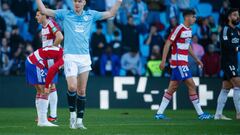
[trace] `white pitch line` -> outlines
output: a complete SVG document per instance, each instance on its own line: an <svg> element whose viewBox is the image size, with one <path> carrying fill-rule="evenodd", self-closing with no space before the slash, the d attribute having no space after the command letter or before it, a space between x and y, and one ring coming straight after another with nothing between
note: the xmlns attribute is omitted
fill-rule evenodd
<svg viewBox="0 0 240 135"><path fill-rule="evenodd" d="M28 127L22 126L0 126L0 129L9 128L26 128Z"/></svg>

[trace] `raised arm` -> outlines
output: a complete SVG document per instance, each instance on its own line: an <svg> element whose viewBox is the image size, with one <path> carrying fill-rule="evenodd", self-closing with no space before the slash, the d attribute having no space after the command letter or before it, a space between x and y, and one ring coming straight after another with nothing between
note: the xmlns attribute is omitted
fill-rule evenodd
<svg viewBox="0 0 240 135"><path fill-rule="evenodd" d="M164 46L163 54L162 57L162 61L160 65L160 69L163 70L164 70L166 61L170 47L172 43L170 40L167 40Z"/></svg>
<svg viewBox="0 0 240 135"><path fill-rule="evenodd" d="M42 11L40 12L50 17L55 17L55 15L54 10L46 8L42 1L43 0L36 0L38 7L39 11Z"/></svg>
<svg viewBox="0 0 240 135"><path fill-rule="evenodd" d="M103 20L106 19L110 18L115 16L122 3L122 0L117 0L117 1L113 7L108 11L103 12L103 19L102 17Z"/></svg>

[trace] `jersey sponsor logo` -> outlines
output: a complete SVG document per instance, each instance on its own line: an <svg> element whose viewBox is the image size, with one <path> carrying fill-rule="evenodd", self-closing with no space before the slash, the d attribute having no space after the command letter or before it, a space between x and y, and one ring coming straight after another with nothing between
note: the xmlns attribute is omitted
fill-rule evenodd
<svg viewBox="0 0 240 135"><path fill-rule="evenodd" d="M192 31L188 30L189 31L184 31L182 32L180 37L183 38L187 38L192 37Z"/></svg>
<svg viewBox="0 0 240 135"><path fill-rule="evenodd" d="M235 44L238 44L239 42L239 38L233 38L231 42Z"/></svg>
<svg viewBox="0 0 240 135"><path fill-rule="evenodd" d="M75 25L75 32L82 33L84 32L84 26L80 24L76 24L78 25Z"/></svg>
<svg viewBox="0 0 240 135"><path fill-rule="evenodd" d="M49 29L47 27L46 29L42 29L42 35L46 35L50 33Z"/></svg>

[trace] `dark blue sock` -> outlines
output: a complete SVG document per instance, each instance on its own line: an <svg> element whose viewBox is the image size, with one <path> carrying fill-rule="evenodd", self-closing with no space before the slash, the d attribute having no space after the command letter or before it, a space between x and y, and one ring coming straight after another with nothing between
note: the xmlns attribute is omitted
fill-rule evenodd
<svg viewBox="0 0 240 135"><path fill-rule="evenodd" d="M76 99L77 95L76 97L77 93L75 92L67 91L67 97L68 101L69 111L72 112L76 111Z"/></svg>
<svg viewBox="0 0 240 135"><path fill-rule="evenodd" d="M85 111L86 97L85 96L81 96L77 95L77 118L83 118L84 112Z"/></svg>

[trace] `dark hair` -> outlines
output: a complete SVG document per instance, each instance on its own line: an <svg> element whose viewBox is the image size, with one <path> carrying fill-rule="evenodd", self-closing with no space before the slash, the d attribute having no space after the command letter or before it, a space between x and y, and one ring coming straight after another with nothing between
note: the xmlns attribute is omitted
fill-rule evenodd
<svg viewBox="0 0 240 135"><path fill-rule="evenodd" d="M228 17L230 15L234 12L239 11L239 9L237 8L230 8L227 12L226 16Z"/></svg>
<svg viewBox="0 0 240 135"><path fill-rule="evenodd" d="M196 14L195 10L191 9L187 9L183 11L183 16L184 18L189 15L195 15Z"/></svg>
<svg viewBox="0 0 240 135"><path fill-rule="evenodd" d="M226 23L229 23L229 21L228 17L234 12L239 11L239 9L235 8L232 8L228 9L228 10L225 16L226 20Z"/></svg>

